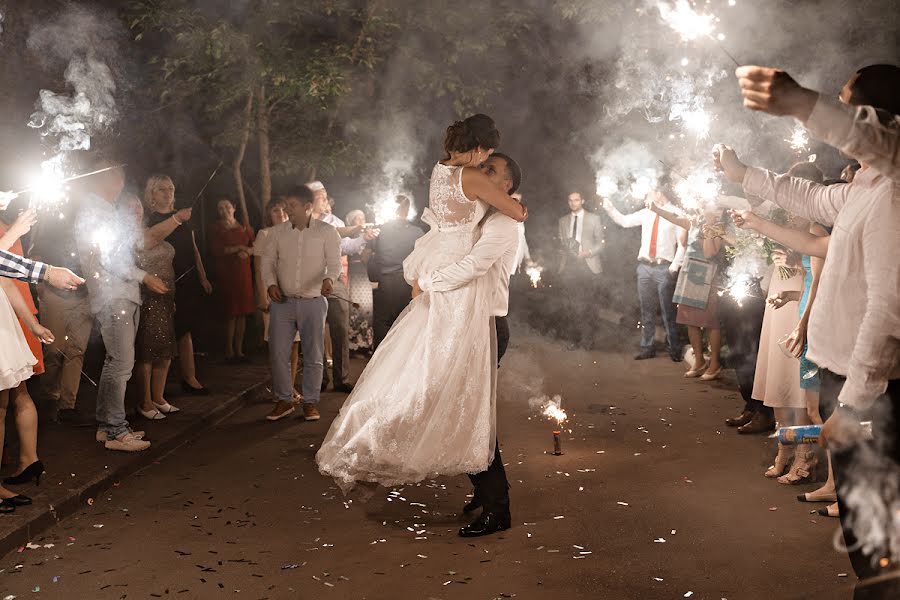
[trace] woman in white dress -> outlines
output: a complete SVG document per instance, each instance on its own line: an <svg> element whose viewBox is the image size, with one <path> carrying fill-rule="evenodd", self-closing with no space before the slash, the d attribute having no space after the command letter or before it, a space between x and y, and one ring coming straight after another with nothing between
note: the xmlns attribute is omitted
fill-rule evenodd
<svg viewBox="0 0 900 600"><path fill-rule="evenodd" d="M448 476L485 471L493 458L495 439L495 385L496 363L495 334L490 324L490 302L493 291L483 278L452 292L419 294L399 317L371 359L331 427L316 457L321 473L333 477L345 493L357 482L374 482L387 487L420 481L439 475ZM430 182L430 201L423 218L433 229L417 241L415 249L404 262L404 277L415 289L420 278L467 255L479 237L481 221L490 205L522 222L527 212L514 200L503 193L477 168L499 144L499 134L489 116L474 115L449 127L444 141L445 159L435 165Z"/></svg>
<svg viewBox="0 0 900 600"><path fill-rule="evenodd" d="M48 344L53 342L53 335L49 330L39 324L36 318L29 309L20 293L11 280L0 277L0 355L0 409L4 414L9 401L10 390L18 387L20 383L30 378L37 360L29 348L18 320L17 316L41 342ZM31 499L0 486L0 514L13 512L17 506L31 504ZM4 440L4 427L0 426L0 449Z"/></svg>

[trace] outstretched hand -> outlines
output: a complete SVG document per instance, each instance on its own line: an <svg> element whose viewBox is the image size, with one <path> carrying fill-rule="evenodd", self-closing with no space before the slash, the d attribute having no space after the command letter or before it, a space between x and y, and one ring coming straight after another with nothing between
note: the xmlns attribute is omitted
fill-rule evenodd
<svg viewBox="0 0 900 600"><path fill-rule="evenodd" d="M741 229L746 229L757 230L763 219L750 210L742 210L732 209L728 212L737 227Z"/></svg>
<svg viewBox="0 0 900 600"><path fill-rule="evenodd" d="M723 172L727 179L735 183L742 183L748 167L740 161L736 153L731 147L724 144L716 144L713 149L713 159L716 170Z"/></svg>
<svg viewBox="0 0 900 600"><path fill-rule="evenodd" d="M73 290L84 283L85 280L78 276L68 269L60 267L48 266L44 279L47 283L56 288L64 290Z"/></svg>

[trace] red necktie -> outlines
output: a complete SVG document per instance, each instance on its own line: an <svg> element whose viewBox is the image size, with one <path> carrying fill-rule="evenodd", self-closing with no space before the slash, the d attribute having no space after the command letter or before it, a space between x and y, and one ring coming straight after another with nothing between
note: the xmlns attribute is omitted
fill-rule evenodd
<svg viewBox="0 0 900 600"><path fill-rule="evenodd" d="M650 241L649 246L649 258L656 258L657 248L657 241L659 224L660 220L660 216L656 215L653 223Z"/></svg>

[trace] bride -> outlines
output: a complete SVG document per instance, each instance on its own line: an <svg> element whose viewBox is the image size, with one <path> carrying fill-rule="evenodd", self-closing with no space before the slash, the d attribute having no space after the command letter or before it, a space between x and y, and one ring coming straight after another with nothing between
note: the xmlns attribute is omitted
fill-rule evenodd
<svg viewBox="0 0 900 600"><path fill-rule="evenodd" d="M316 457L320 472L334 478L345 494L357 482L374 482L387 487L421 481L427 478L485 471L493 458L495 439L495 401L496 343L488 309L494 291L483 278L452 292L419 294L401 315L371 359L333 423ZM490 117L478 114L449 126L444 141L445 159L436 164L431 175L429 207L422 216L432 230L417 241L415 249L404 262L404 278L417 289L417 279L466 256L479 238L480 223L490 205L521 222L528 216L522 206L502 192L477 168L499 145L500 135Z"/></svg>

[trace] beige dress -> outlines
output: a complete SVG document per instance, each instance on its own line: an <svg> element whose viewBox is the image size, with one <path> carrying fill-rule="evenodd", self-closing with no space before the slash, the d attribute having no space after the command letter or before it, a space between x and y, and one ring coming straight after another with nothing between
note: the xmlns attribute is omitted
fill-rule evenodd
<svg viewBox="0 0 900 600"><path fill-rule="evenodd" d="M777 310L770 305L766 305L757 359L752 398L763 401L766 406L777 408L806 408L805 394L800 386L799 359L786 355L777 343L791 333L799 322L799 303L791 302ZM768 295L783 291L801 291L803 286L803 270L796 270L795 275L786 280L781 279L777 272L777 267L773 266Z"/></svg>

